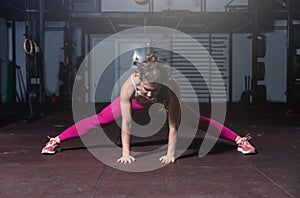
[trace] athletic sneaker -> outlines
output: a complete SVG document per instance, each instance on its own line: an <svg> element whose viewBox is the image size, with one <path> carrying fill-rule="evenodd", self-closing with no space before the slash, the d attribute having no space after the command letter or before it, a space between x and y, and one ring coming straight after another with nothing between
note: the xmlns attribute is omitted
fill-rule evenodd
<svg viewBox="0 0 300 198"><path fill-rule="evenodd" d="M43 147L41 153L44 154L56 154L54 153L59 152L60 146L60 145L56 140L55 138L50 138L48 135L49 140L50 139L49 141L44 148Z"/></svg>
<svg viewBox="0 0 300 198"><path fill-rule="evenodd" d="M243 154L252 154L256 153L256 151L254 147L250 144L248 140L252 139L250 138L252 137L248 134L244 137L242 137L238 142L237 140L237 144L238 146L237 151L241 152Z"/></svg>

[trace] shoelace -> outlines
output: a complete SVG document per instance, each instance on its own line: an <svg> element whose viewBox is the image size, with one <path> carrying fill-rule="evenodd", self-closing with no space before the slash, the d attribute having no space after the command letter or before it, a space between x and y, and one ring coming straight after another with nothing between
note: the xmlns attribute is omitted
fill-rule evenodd
<svg viewBox="0 0 300 198"><path fill-rule="evenodd" d="M247 141L251 139L252 139L252 138L248 132L245 137Z"/></svg>
<svg viewBox="0 0 300 198"><path fill-rule="evenodd" d="M241 140L238 144L239 145L245 145L249 144L248 140L252 139L252 138L248 132Z"/></svg>
<svg viewBox="0 0 300 198"><path fill-rule="evenodd" d="M51 138L52 137L46 136L51 140L45 145L47 146L51 145L51 146L57 143L56 140Z"/></svg>

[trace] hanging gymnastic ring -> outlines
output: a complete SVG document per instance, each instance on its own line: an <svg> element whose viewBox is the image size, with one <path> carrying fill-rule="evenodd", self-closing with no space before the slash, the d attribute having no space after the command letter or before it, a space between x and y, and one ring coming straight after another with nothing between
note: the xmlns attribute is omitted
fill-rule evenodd
<svg viewBox="0 0 300 198"><path fill-rule="evenodd" d="M32 55L33 51L33 46L31 40L27 39L25 39L23 45L24 50L26 54ZM29 43L29 52L27 49L27 43Z"/></svg>
<svg viewBox="0 0 300 198"><path fill-rule="evenodd" d="M31 40L27 39L25 39L23 45L24 50L26 54L33 55L33 44ZM27 43L29 43L29 52L27 49Z"/></svg>

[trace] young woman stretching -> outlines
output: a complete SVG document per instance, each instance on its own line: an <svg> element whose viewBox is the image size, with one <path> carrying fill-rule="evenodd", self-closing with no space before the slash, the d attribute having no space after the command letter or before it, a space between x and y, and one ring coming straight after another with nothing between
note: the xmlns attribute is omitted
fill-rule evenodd
<svg viewBox="0 0 300 198"><path fill-rule="evenodd" d="M135 159L130 153L130 139L132 116L131 118L133 112L150 107L153 103L159 103L163 104L166 110L168 119L169 129L168 146L166 155L161 157L159 160L164 164L174 163L175 159L175 155L177 138L177 132L180 122L180 102L184 108L188 109L191 113L195 114L192 108L178 99L179 91L177 84L171 75L168 69L168 65L158 61L156 56L153 52L147 56L147 60L142 63L137 63L137 68L134 74L130 75L123 85L120 92L120 96L117 98L109 105L96 115L86 118L71 126L54 138L51 138L41 152L43 154L55 154L60 145L60 143L69 139L76 138L86 134L91 130L96 128L100 125L103 126L114 122L117 117L122 117L121 131L122 151L122 156L116 161L120 163L131 163L135 161ZM196 115L200 120L200 128L210 125L216 129L221 129L220 137L229 140L236 142L238 147L237 150L243 154L251 154L256 152L254 147L248 142L251 136L241 137L234 132L216 121L196 113ZM79 126L80 130L76 130Z"/></svg>

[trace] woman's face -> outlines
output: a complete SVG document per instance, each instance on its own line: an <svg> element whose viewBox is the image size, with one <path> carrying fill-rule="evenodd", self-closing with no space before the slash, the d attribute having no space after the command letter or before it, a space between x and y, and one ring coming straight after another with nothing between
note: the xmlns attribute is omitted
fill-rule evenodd
<svg viewBox="0 0 300 198"><path fill-rule="evenodd" d="M147 82L142 82L139 87L139 94L143 97L149 100L151 100L155 99L156 95L159 93L161 86L160 84Z"/></svg>

